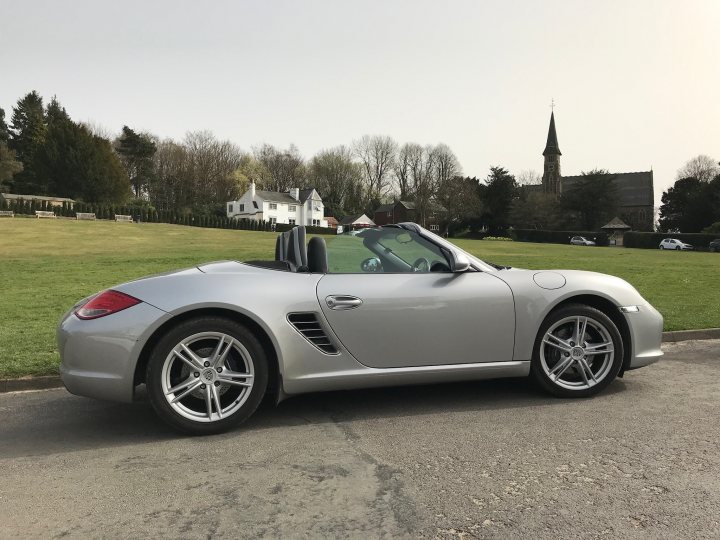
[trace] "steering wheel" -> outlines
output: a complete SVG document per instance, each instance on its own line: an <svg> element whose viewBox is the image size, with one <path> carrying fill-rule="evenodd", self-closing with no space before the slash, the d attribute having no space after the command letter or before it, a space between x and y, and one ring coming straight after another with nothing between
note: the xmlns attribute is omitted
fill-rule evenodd
<svg viewBox="0 0 720 540"><path fill-rule="evenodd" d="M412 268L414 272L430 272L430 263L428 259L424 257L419 257L414 263Z"/></svg>

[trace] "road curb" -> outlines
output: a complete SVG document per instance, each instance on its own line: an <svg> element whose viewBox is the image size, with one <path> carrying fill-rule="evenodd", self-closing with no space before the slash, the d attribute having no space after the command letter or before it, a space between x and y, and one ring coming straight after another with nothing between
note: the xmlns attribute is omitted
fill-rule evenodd
<svg viewBox="0 0 720 540"><path fill-rule="evenodd" d="M63 386L60 376L56 375L52 376L25 377L14 379L0 379L0 393L7 392L11 392L31 390L36 390L56 388Z"/></svg>
<svg viewBox="0 0 720 540"><path fill-rule="evenodd" d="M25 377L14 379L0 379L0 393L33 390L49 389L63 387L63 384L59 375L49 376ZM720 339L720 328L710 328L708 329L689 330L677 331L663 332L662 337L662 343L670 343L694 340L699 340Z"/></svg>
<svg viewBox="0 0 720 540"><path fill-rule="evenodd" d="M678 342L692 340L697 340L720 339L720 328L708 328L710 329L687 330L667 332L663 332L662 342Z"/></svg>

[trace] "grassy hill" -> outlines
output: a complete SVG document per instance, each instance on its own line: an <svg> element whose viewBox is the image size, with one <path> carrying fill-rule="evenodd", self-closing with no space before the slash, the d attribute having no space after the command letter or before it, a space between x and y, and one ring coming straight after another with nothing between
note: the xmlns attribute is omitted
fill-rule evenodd
<svg viewBox="0 0 720 540"><path fill-rule="evenodd" d="M54 340L55 327L60 317L76 300L115 284L145 275L214 260L272 258L276 236L272 233L195 228L163 224L129 224L106 222L49 221L17 218L0 220L0 377L55 373L59 360ZM566 268L592 270L617 275L628 280L664 314L667 330L713 327L720 327L720 255L709 253L666 252L615 248L591 248L544 244L459 240L458 245L481 258L498 263L527 268Z"/></svg>

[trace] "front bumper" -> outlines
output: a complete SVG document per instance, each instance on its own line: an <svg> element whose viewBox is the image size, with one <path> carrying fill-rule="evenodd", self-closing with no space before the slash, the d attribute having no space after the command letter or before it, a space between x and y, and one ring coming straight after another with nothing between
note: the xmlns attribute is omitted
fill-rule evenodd
<svg viewBox="0 0 720 540"><path fill-rule="evenodd" d="M623 313L628 323L631 335L632 348L630 361L625 370L633 370L653 363L659 360L663 355L661 348L663 324L663 317L653 306L644 301L637 312Z"/></svg>
<svg viewBox="0 0 720 540"><path fill-rule="evenodd" d="M105 317L91 320L80 320L70 311L63 318L57 330L57 340L61 361L60 371L62 380L68 391L77 395L112 401L131 402L133 397L135 368L142 348L150 335L169 316L165 312L148 304L142 303L130 308Z"/></svg>

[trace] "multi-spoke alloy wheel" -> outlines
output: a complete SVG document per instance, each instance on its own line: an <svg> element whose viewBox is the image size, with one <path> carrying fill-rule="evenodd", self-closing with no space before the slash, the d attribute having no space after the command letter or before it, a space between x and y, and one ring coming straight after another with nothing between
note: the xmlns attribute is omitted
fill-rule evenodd
<svg viewBox="0 0 720 540"><path fill-rule="evenodd" d="M267 384L267 366L263 349L255 337L243 326L225 319L208 317L186 321L166 334L157 345L148 364L147 383L149 396L153 405L160 415L173 426L187 432L196 433L206 433L219 432L245 419L254 411L263 395Z"/></svg>
<svg viewBox="0 0 720 540"><path fill-rule="evenodd" d="M541 385L554 394L561 396L587 396L597 393L614 379L621 367L623 355L623 344L616 326L605 314L594 308L581 305L570 305L551 314L543 325L536 343L532 367L532 373Z"/></svg>

